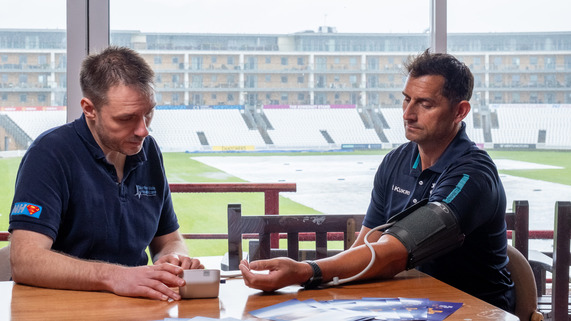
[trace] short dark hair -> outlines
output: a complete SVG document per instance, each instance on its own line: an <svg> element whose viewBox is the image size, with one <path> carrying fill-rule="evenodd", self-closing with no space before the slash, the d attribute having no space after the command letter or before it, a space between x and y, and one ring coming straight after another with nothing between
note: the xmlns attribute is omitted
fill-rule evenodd
<svg viewBox="0 0 571 321"><path fill-rule="evenodd" d="M107 93L111 87L119 85L124 85L136 88L136 89L152 98L153 92L153 84L154 72L145 60L135 51L129 48L124 47L110 46L99 53L90 55L84 59L80 73L80 84L83 96L91 100L96 109L107 103Z"/></svg>
<svg viewBox="0 0 571 321"><path fill-rule="evenodd" d="M467 66L452 55L444 53L431 53L428 49L421 54L415 57L410 57L405 66L409 76L415 78L428 75L439 75L444 77L445 81L442 90L442 95L448 99L452 105L464 100L469 101L472 95L474 84L474 78L471 72Z"/></svg>

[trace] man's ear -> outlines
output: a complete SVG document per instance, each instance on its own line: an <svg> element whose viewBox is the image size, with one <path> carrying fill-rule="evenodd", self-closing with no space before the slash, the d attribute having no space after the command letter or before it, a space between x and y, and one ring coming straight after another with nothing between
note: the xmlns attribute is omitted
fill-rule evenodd
<svg viewBox="0 0 571 321"><path fill-rule="evenodd" d="M83 97L80 103L84 114L87 119L91 119L92 120L95 118L96 112L94 105L91 101L91 100L85 97Z"/></svg>
<svg viewBox="0 0 571 321"><path fill-rule="evenodd" d="M459 123L467 116L471 109L471 106L469 102L465 100L463 100L458 103L456 113L455 122Z"/></svg>

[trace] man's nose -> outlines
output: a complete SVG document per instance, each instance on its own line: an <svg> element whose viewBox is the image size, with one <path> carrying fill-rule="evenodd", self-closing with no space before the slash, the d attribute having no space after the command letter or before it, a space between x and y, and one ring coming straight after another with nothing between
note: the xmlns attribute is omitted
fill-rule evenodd
<svg viewBox="0 0 571 321"><path fill-rule="evenodd" d="M145 119L144 117L142 120L138 122L137 128L135 130L135 135L139 137L144 137L148 136L149 132L149 128Z"/></svg>

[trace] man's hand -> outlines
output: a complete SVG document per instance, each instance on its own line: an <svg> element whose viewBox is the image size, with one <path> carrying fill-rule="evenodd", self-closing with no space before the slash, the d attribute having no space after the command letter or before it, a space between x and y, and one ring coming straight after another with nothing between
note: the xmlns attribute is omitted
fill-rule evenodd
<svg viewBox="0 0 571 321"><path fill-rule="evenodd" d="M204 269L204 266L198 259L179 254L168 254L159 258L154 264L159 265L165 263L167 263L181 267L183 270L190 269Z"/></svg>
<svg viewBox="0 0 571 321"><path fill-rule="evenodd" d="M300 262L284 257L272 259L256 261L249 263L245 260L242 260L239 267L243 275L244 281L247 286L265 291L273 291L286 286L303 283L311 277L313 272L311 267L306 263ZM253 273L252 270L269 270L269 274L263 274Z"/></svg>
<svg viewBox="0 0 571 321"><path fill-rule="evenodd" d="M134 297L143 297L160 300L178 300L182 297L170 287L177 287L186 285L184 279L179 276L183 271L182 267L167 263L150 266L128 267L119 267L112 276L109 282L109 290L118 295Z"/></svg>

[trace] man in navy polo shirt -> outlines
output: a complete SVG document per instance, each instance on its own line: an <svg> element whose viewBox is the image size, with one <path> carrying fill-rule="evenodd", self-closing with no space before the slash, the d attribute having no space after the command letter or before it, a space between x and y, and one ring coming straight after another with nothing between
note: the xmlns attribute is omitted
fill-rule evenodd
<svg viewBox="0 0 571 321"><path fill-rule="evenodd" d="M240 265L246 284L251 287L269 291L293 284L301 284L309 288L325 283L333 285L358 279L389 278L406 269L417 268L451 285L508 311L513 311L515 303L513 283L507 270L507 242L504 218L506 206L506 196L495 165L486 152L479 149L467 137L463 120L471 109L469 101L474 83L470 70L453 56L447 54L431 53L427 51L407 63L408 77L403 92L403 116L406 138L411 141L388 153L383 160L376 174L370 204L359 236L352 248L335 256L313 262L298 262L285 258L251 262L243 261ZM269 270L270 274L255 274L250 270ZM384 233L376 228L386 223L390 224ZM375 261L368 267L373 252ZM372 247L365 244L366 236Z"/></svg>
<svg viewBox="0 0 571 321"><path fill-rule="evenodd" d="M180 295L171 289L186 284L180 275L184 269L203 268L198 260L190 258L182 237L172 203L170 191L164 170L162 156L154 139L148 135L155 105L153 85L154 72L139 54L128 48L110 47L99 53L88 57L83 61L80 79L83 96L81 103L83 115L73 122L45 132L36 139L22 159L16 181L16 188L10 217L12 278L15 282L44 287L65 289L109 291L120 295L152 298L161 300L180 299ZM153 265L148 265L147 246L152 256Z"/></svg>

